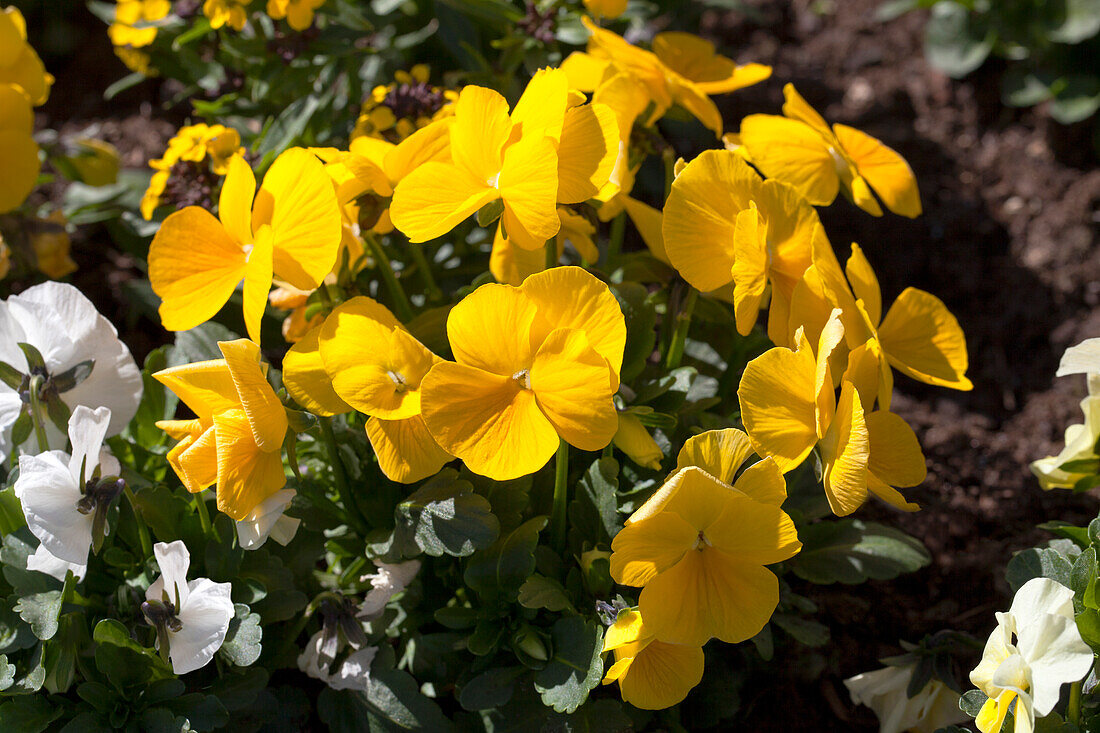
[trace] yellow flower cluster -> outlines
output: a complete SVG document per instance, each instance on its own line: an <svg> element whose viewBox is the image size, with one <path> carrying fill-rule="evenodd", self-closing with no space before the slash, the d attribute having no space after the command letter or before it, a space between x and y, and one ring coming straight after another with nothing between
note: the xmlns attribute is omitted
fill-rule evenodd
<svg viewBox="0 0 1100 733"><path fill-rule="evenodd" d="M211 28L217 29L227 25L235 30L239 31L243 29L247 21L247 9L253 0L205 0L202 9L204 16L209 19Z"/></svg>
<svg viewBox="0 0 1100 733"><path fill-rule="evenodd" d="M0 183L0 213L6 213L20 206L34 188L40 170L39 149L32 136L34 125L33 107L42 105L47 101L54 79L45 69L37 54L27 41L26 24L22 14L14 7L0 8L0 165L5 173Z"/></svg>
<svg viewBox="0 0 1100 733"><path fill-rule="evenodd" d="M216 176L226 176L230 159L243 153L240 136L236 130L220 125L200 124L181 127L169 141L164 155L158 159L151 160L149 164L154 173L141 202L141 214L147 220L152 220L155 209L162 203L161 199L172 175L173 168L180 163L202 164L209 159L209 170Z"/></svg>
<svg viewBox="0 0 1100 733"><path fill-rule="evenodd" d="M364 101L351 136L353 141L359 137L366 136L399 142L432 122L453 113L453 104L458 98L458 92L429 84L430 70L427 64L417 64L407 71L399 70L395 73L393 84L376 86L368 99Z"/></svg>
<svg viewBox="0 0 1100 733"><path fill-rule="evenodd" d="M279 20L285 18L292 29L302 31L308 28L313 24L315 11L324 4L326 0L267 0L266 12L272 19Z"/></svg>
<svg viewBox="0 0 1100 733"><path fill-rule="evenodd" d="M146 74L151 74L149 54L140 50L153 44L158 32L159 22L164 20L172 10L170 0L117 0L114 20L108 28L108 33L117 55L131 70Z"/></svg>

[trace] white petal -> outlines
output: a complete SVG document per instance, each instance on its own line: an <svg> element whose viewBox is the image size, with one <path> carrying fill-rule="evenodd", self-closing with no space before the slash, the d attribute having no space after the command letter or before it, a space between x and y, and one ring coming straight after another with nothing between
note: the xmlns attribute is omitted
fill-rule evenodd
<svg viewBox="0 0 1100 733"><path fill-rule="evenodd" d="M104 447L100 452L99 457L99 464L101 476L118 476L121 472L121 466L117 458L115 458L108 448Z"/></svg>
<svg viewBox="0 0 1100 733"><path fill-rule="evenodd" d="M11 430L22 408L22 402L19 396L15 391L8 388L6 384L0 383L0 462L6 461L13 447L11 443Z"/></svg>
<svg viewBox="0 0 1100 733"><path fill-rule="evenodd" d="M1087 674L1093 663L1092 649L1082 640L1074 619L1059 615L1048 614L1019 631L1018 649L1030 668L1030 692L1034 701L1035 713L1041 717L1049 713L1058 702L1061 684L1079 681Z"/></svg>
<svg viewBox="0 0 1100 733"><path fill-rule="evenodd" d="M1065 350L1055 376L1060 377L1073 374L1086 373L1100 373L1100 338L1092 338Z"/></svg>
<svg viewBox="0 0 1100 733"><path fill-rule="evenodd" d="M1022 635L1026 628L1046 614L1054 614L1073 619L1073 592L1068 588L1048 578L1033 578L1027 582L1017 591L1009 611L1016 621L1016 633Z"/></svg>
<svg viewBox="0 0 1100 733"><path fill-rule="evenodd" d="M361 576L361 581L370 578L373 588L366 595L360 607L359 617L370 618L380 613L392 597L405 589L420 569L420 561L412 560L396 564L391 564L374 560L375 565L379 568L378 574Z"/></svg>
<svg viewBox="0 0 1100 733"><path fill-rule="evenodd" d="M245 519L236 522L238 538L243 549L250 550L261 547L274 529L277 522L283 517L283 513L297 493L292 489L283 489L270 497L257 506ZM280 543L285 545L293 536L297 529L297 520L287 520L293 523L284 527L280 535L285 537L285 533L289 528L290 534L284 541L277 539Z"/></svg>
<svg viewBox="0 0 1100 733"><path fill-rule="evenodd" d="M187 574L189 567L189 553L183 541L178 540L171 543L156 542L153 549L161 574L148 589L146 594L147 600L161 600L163 591L167 588L169 596L176 606L177 610L186 604L189 592L187 580Z"/></svg>
<svg viewBox="0 0 1100 733"><path fill-rule="evenodd" d="M99 407L94 410L80 404L73 411L68 424L68 432L72 447L72 455L69 466L75 482L80 486L82 463L86 461L83 474L84 481L88 480L98 466L101 449L111 418L111 411L105 407Z"/></svg>
<svg viewBox="0 0 1100 733"><path fill-rule="evenodd" d="M12 490L19 499L29 528L50 553L67 562L85 565L92 540L92 515L83 515L76 510L82 496L69 471L65 454L57 451L33 456L21 456L19 462L20 474Z"/></svg>
<svg viewBox="0 0 1100 733"><path fill-rule="evenodd" d="M282 546L288 545L293 539L301 523L300 519L283 515L277 520L270 533L270 538Z"/></svg>
<svg viewBox="0 0 1100 733"><path fill-rule="evenodd" d="M322 643L322 632L318 631L310 638L302 652L297 659L297 663L300 670L309 676L327 682L329 677L328 670L321 665L320 654Z"/></svg>
<svg viewBox="0 0 1100 733"><path fill-rule="evenodd" d="M65 580L68 571L72 571L76 580L83 580L87 568L86 564L79 564L67 562L58 558L48 551L44 545L40 544L34 553L27 558L27 569L44 573L52 576L61 581Z"/></svg>
<svg viewBox="0 0 1100 733"><path fill-rule="evenodd" d="M350 654L333 674L329 675L327 681L330 687L337 690L356 690L367 691L370 679L370 667L377 652L377 647L366 647Z"/></svg>
<svg viewBox="0 0 1100 733"><path fill-rule="evenodd" d="M173 669L177 674L184 674L206 666L224 641L230 622L234 615L230 583L216 583L204 577L190 583L190 593L176 614L182 625L180 632L169 632L170 653Z"/></svg>

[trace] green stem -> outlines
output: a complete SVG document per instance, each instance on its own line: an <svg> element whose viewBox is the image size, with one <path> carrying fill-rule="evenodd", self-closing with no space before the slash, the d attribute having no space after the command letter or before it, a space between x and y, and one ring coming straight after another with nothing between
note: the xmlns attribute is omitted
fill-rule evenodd
<svg viewBox="0 0 1100 733"><path fill-rule="evenodd" d="M430 263L423 250L425 245L420 245L409 243L409 249L416 264L421 273L424 282L425 294L428 299L433 302L442 300L442 293L435 280Z"/></svg>
<svg viewBox="0 0 1100 733"><path fill-rule="evenodd" d="M613 271L615 261L618 259L625 233L626 214L623 210L613 219L610 232L610 237L608 243L605 263L607 271Z"/></svg>
<svg viewBox="0 0 1100 733"><path fill-rule="evenodd" d="M684 305L676 318L676 326L666 356L666 368L673 369L679 367L683 356L687 334L695 305L698 297L698 291L694 288L690 288Z"/></svg>
<svg viewBox="0 0 1100 733"><path fill-rule="evenodd" d="M40 453L49 451L48 441L42 420L41 403L38 390L41 388L43 381L42 377L36 375L30 381L30 395L32 420L37 441Z"/></svg>
<svg viewBox="0 0 1100 733"><path fill-rule="evenodd" d="M551 269L557 266L560 260L557 247L556 237L552 237L546 241L544 250L545 252L545 264L544 269L547 270Z"/></svg>
<svg viewBox="0 0 1100 733"><path fill-rule="evenodd" d="M670 147L666 147L662 153L662 160L664 164L665 182L664 192L666 200L671 192L672 185L675 178L675 168L676 158L675 151Z"/></svg>
<svg viewBox="0 0 1100 733"><path fill-rule="evenodd" d="M213 533L213 528L207 508L201 492L193 494L193 501L199 517L204 536L211 537Z"/></svg>
<svg viewBox="0 0 1100 733"><path fill-rule="evenodd" d="M148 558L152 556L152 543L148 527L138 507L135 496L128 483L124 484L124 491L136 521L140 542L144 558Z"/></svg>
<svg viewBox="0 0 1100 733"><path fill-rule="evenodd" d="M356 531L365 536L369 530L366 523L360 516L352 495L344 464L340 455L330 417L319 417L318 419L327 448L335 479L336 488L343 508L345 519Z"/></svg>
<svg viewBox="0 0 1100 733"><path fill-rule="evenodd" d="M327 311L330 312L335 308L335 304L326 284L322 282L320 286L317 289L319 296Z"/></svg>
<svg viewBox="0 0 1100 733"><path fill-rule="evenodd" d="M566 513L568 494L567 480L568 476L568 443L563 439L559 439L559 446L556 454L555 473L555 481L550 525L552 547L560 553L565 550L566 538Z"/></svg>
<svg viewBox="0 0 1100 733"><path fill-rule="evenodd" d="M71 602L73 592L75 584L75 576L71 569L66 571L66 575L63 584L61 602L63 604Z"/></svg>
<svg viewBox="0 0 1100 733"><path fill-rule="evenodd" d="M1065 721L1079 727L1081 723L1081 711L1082 681L1079 680L1072 685L1070 689L1070 695L1067 710L1067 717Z"/></svg>
<svg viewBox="0 0 1100 733"><path fill-rule="evenodd" d="M413 317L412 305L396 276L391 263L377 237L367 232L364 238L371 250L382 278L393 299L396 312L399 319L403 322L411 321Z"/></svg>

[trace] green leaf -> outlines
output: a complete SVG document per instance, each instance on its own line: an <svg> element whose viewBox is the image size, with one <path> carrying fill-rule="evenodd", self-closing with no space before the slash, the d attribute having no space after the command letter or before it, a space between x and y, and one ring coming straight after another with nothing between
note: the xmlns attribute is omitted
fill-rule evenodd
<svg viewBox="0 0 1100 733"><path fill-rule="evenodd" d="M554 652L548 664L535 675L535 688L540 694L544 704L561 713L572 713L584 703L590 691L598 685L603 675L603 663L601 655L603 643L603 630L601 625L578 616L558 618L551 630Z"/></svg>
<svg viewBox="0 0 1100 733"><path fill-rule="evenodd" d="M40 639L45 640L51 639L57 631L59 616L62 604L62 593L59 589L23 596L16 604L15 609L22 619L30 625L33 633Z"/></svg>
<svg viewBox="0 0 1100 733"><path fill-rule="evenodd" d="M1045 530L1065 539L1069 539L1078 545L1082 549L1087 547L1092 542L1087 528L1078 526L1062 521L1054 520L1038 525L1038 528Z"/></svg>
<svg viewBox="0 0 1100 733"><path fill-rule="evenodd" d="M163 705L178 716L186 719L191 730L197 733L205 733L225 726L229 721L229 713L219 699L213 695L198 693L191 693L166 701Z"/></svg>
<svg viewBox="0 0 1100 733"><path fill-rule="evenodd" d="M810 647L819 647L828 643L831 635L828 627L818 622L797 615L777 613L771 617L771 622L780 628L800 643Z"/></svg>
<svg viewBox="0 0 1100 733"><path fill-rule="evenodd" d="M464 709L471 711L485 710L502 706L508 703L513 696L516 679L527 671L522 667L508 667L506 668L492 668L474 677L461 687L458 697L459 702Z"/></svg>
<svg viewBox="0 0 1100 733"><path fill-rule="evenodd" d="M1096 547L1090 546L1079 555L1073 564L1070 575L1070 588L1075 592L1074 602L1075 608L1078 612L1085 608L1100 609L1096 596L1097 572Z"/></svg>
<svg viewBox="0 0 1100 733"><path fill-rule="evenodd" d="M18 731L22 733L38 733L47 729L50 724L64 713L64 708L52 703L43 696L26 696L11 700L0 706L0 730L11 731Z"/></svg>
<svg viewBox="0 0 1100 733"><path fill-rule="evenodd" d="M252 613L247 605L234 603L235 615L231 621L224 641L218 653L236 666L245 667L254 663L260 657L263 631L260 625L260 614Z"/></svg>
<svg viewBox="0 0 1100 733"><path fill-rule="evenodd" d="M1100 29L1100 0L1061 0L1061 2L1051 2L1055 6L1062 5L1059 22L1048 29L1047 38L1052 41L1059 43L1076 44L1096 36Z"/></svg>
<svg viewBox="0 0 1100 733"><path fill-rule="evenodd" d="M971 717L976 718L988 698L983 691L975 689L967 692L961 696L959 706L962 711Z"/></svg>
<svg viewBox="0 0 1100 733"><path fill-rule="evenodd" d="M600 536L588 536L584 539L594 543L602 542L609 544L621 527L617 504L619 465L615 458L603 457L592 463L579 483L576 497L572 503L579 505L572 508L577 512L593 512L598 521L598 529Z"/></svg>
<svg viewBox="0 0 1100 733"><path fill-rule="evenodd" d="M9 364L5 362L0 361L0 380L10 388L17 391L22 387L23 374Z"/></svg>
<svg viewBox="0 0 1100 733"><path fill-rule="evenodd" d="M1031 548L1018 553L1011 559L1006 567L1005 576L1014 593L1029 580L1041 577L1048 578L1070 588L1072 567L1069 560L1055 550L1048 548Z"/></svg>
<svg viewBox="0 0 1100 733"><path fill-rule="evenodd" d="M26 525L21 505L12 488L8 487L0 491L0 535L7 535Z"/></svg>
<svg viewBox="0 0 1100 733"><path fill-rule="evenodd" d="M457 470L445 469L402 502L395 509L396 535L399 542L412 539L423 552L435 557L446 555L463 557L490 546L497 538L500 529L498 519L492 514L490 501L473 491L472 483L457 478Z"/></svg>
<svg viewBox="0 0 1100 733"><path fill-rule="evenodd" d="M924 50L926 57L931 64L950 76L957 78L964 77L983 63L992 50L996 36L992 29L982 29L965 6L949 0L943 0L935 5L925 28Z"/></svg>
<svg viewBox="0 0 1100 733"><path fill-rule="evenodd" d="M813 583L824 584L836 583L855 584L871 579L880 580L891 579L907 572L913 572L929 564L931 560L927 550L920 541L898 530L874 523L865 523L860 520L849 519L821 522L801 529L799 534L803 544L802 551L789 562L796 575Z"/></svg>
<svg viewBox="0 0 1100 733"><path fill-rule="evenodd" d="M317 709L319 717L333 731L359 732L365 729L391 731L411 730L450 732L454 727L436 703L422 693L415 679L407 673L392 667L392 654L386 655L380 653L372 665L367 691L336 691L330 688L324 689L318 698Z"/></svg>
<svg viewBox="0 0 1100 733"><path fill-rule="evenodd" d="M484 599L504 598L509 601L514 601L523 582L534 572L535 566L534 550L538 543L539 533L547 524L547 517L540 516L527 521L511 532L502 536L489 548L476 552L470 557L464 573L464 581Z"/></svg>
<svg viewBox="0 0 1100 733"><path fill-rule="evenodd" d="M241 337L215 321L209 321L195 328L177 333L174 347L169 357L169 365L177 365L222 358L221 352L217 344L221 341L231 341Z"/></svg>
<svg viewBox="0 0 1100 733"><path fill-rule="evenodd" d="M556 613L567 610L575 611L563 586L558 581L536 574L528 578L519 589L518 601L523 607L531 609L544 609Z"/></svg>
<svg viewBox="0 0 1100 733"><path fill-rule="evenodd" d="M128 630L118 621L111 619L104 619L97 624L93 632L93 639L96 643L95 656L96 667L120 692L124 692L129 688L146 686L153 681L171 678L175 676L168 664L162 660L155 651L141 646L131 638Z"/></svg>
<svg viewBox="0 0 1100 733"><path fill-rule="evenodd" d="M656 345L656 311L649 299L649 292L644 286L636 282L627 281L610 285L611 292L615 295L624 314L627 331L622 367L620 371L622 381L629 383L642 372Z"/></svg>
<svg viewBox="0 0 1100 733"><path fill-rule="evenodd" d="M541 733L620 733L634 729L631 719L625 712L621 703L617 700L605 698L598 700L589 700L570 715L553 714L542 729Z"/></svg>
<svg viewBox="0 0 1100 733"><path fill-rule="evenodd" d="M1002 102L1008 106L1021 107L1033 106L1049 99L1052 95L1049 83L1050 79L1045 80L1031 70L1021 65L1009 66L1002 78ZM1063 464L1062 470L1067 470Z"/></svg>
<svg viewBox="0 0 1100 733"><path fill-rule="evenodd" d="M1072 124L1090 118L1100 107L1100 78L1086 74L1074 74L1065 78L1064 82L1049 106L1049 112L1054 119L1063 124ZM1097 461L1098 467L1085 472L1092 474L1100 472L1100 461Z"/></svg>
<svg viewBox="0 0 1100 733"><path fill-rule="evenodd" d="M15 665L9 663L6 654L0 654L0 691L6 690L14 684L15 676L17 669Z"/></svg>

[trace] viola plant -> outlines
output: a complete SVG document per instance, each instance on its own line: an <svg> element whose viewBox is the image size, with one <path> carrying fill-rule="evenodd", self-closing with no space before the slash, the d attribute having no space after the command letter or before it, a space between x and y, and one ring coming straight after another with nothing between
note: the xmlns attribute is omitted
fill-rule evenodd
<svg viewBox="0 0 1100 733"><path fill-rule="evenodd" d="M127 327L141 370L109 321L72 285L47 282L22 289L0 305L0 534L0 729L335 730L675 730L738 726L739 706L780 675L807 683L821 671L834 620L811 600L817 585L889 580L931 561L921 542L878 520L929 506L919 435L891 410L893 392L912 381L970 390L965 334L936 295L908 287L887 308L873 265L881 246L833 248L817 207L839 206L846 217L921 213L915 173L885 142L820 118L789 85L783 114L724 119L717 99L770 78L773 70L680 29L644 38L646 3L601 2L357 3L335 0L126 1L88 4L131 72L110 93L159 75L189 117L142 171L121 171L111 194L90 201L87 181L65 193L73 223L107 221L135 263ZM1039 719L1053 710L1061 684L1082 678L1089 635L1068 633L1082 611L1060 591L1056 622L1015 609L1015 624L974 679L992 702L979 721ZM894 730L958 723L958 683L942 679L944 646L937 636L881 671L849 680L854 701L871 705ZM34 180L55 155L30 136L45 77L7 85L5 44L0 57L0 155L12 155L9 198L24 227ZM1049 473L1061 486L1095 470L1091 428ZM0 38L27 38L12 13L0 18ZM1052 652L1028 641L1058 626L1060 645Z"/></svg>

